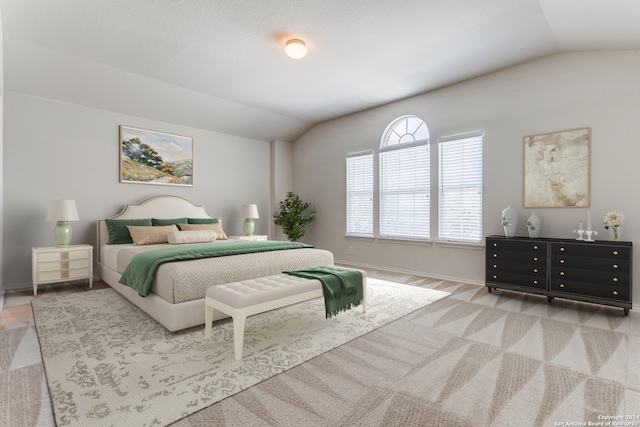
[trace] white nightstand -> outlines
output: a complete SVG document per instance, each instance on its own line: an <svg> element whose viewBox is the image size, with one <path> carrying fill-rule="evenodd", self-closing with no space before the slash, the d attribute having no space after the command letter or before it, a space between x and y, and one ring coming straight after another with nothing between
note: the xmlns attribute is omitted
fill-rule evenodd
<svg viewBox="0 0 640 427"><path fill-rule="evenodd" d="M247 236L241 235L243 236L229 236L229 239L242 240L257 241L268 240L268 236L266 235L255 235Z"/></svg>
<svg viewBox="0 0 640 427"><path fill-rule="evenodd" d="M32 276L34 295L37 295L37 288L38 284L45 283L66 282L74 280L87 279L90 287L92 287L93 271L93 246L84 244L82 245L71 245L68 247L32 247Z"/></svg>

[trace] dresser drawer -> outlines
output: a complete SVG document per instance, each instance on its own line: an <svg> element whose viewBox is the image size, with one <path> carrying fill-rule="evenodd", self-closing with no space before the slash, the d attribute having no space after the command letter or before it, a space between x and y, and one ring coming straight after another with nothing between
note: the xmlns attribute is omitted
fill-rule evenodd
<svg viewBox="0 0 640 427"><path fill-rule="evenodd" d="M627 286L615 286L581 282L579 281L563 280L552 278L550 281L550 290L555 292L571 294L582 297L589 297L602 298L625 302L630 300L630 288Z"/></svg>
<svg viewBox="0 0 640 427"><path fill-rule="evenodd" d="M631 247L627 246L602 244L600 245L594 244L556 243L551 243L550 252L552 256L575 256L585 258L613 259L622 260L629 260L631 257Z"/></svg>
<svg viewBox="0 0 640 427"><path fill-rule="evenodd" d="M494 240L487 239L487 252L515 252L538 253L546 254L547 248L546 242L541 242L534 240L510 240L506 239Z"/></svg>
<svg viewBox="0 0 640 427"><path fill-rule="evenodd" d="M566 268L571 268L587 270L612 272L629 274L631 271L631 263L630 259L592 258L575 256L551 255L551 269Z"/></svg>
<svg viewBox="0 0 640 427"><path fill-rule="evenodd" d="M585 283L596 283L605 285L630 287L630 278L629 274L621 272L617 272L599 271L578 269L560 268L551 268L550 275L550 279L566 280Z"/></svg>
<svg viewBox="0 0 640 427"><path fill-rule="evenodd" d="M495 261L489 260L487 267L487 272L493 272L512 273L530 275L536 276L542 278L546 277L547 268L545 262L534 263L518 263L502 261Z"/></svg>
<svg viewBox="0 0 640 427"><path fill-rule="evenodd" d="M547 286L545 274L539 276L510 273L504 272L487 272L486 281L492 283L501 283L507 285L514 285L528 287L538 289L546 289Z"/></svg>

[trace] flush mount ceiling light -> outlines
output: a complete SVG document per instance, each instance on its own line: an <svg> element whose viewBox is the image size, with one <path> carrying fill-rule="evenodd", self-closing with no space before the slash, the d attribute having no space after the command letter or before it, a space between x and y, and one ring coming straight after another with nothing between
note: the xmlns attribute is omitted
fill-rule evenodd
<svg viewBox="0 0 640 427"><path fill-rule="evenodd" d="M292 39L287 41L284 49L287 56L293 59L300 59L304 57L307 53L307 49L306 45L304 41L299 39Z"/></svg>

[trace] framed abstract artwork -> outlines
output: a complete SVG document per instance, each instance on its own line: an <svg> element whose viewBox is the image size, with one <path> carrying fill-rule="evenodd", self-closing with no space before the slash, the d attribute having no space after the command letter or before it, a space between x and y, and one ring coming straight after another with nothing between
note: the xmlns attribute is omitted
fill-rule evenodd
<svg viewBox="0 0 640 427"><path fill-rule="evenodd" d="M120 183L138 183L162 185L187 186L193 187L193 138L189 137L130 127L120 125Z"/></svg>
<svg viewBox="0 0 640 427"><path fill-rule="evenodd" d="M524 208L564 208L573 207L584 208L590 206L590 128L582 128L524 137Z"/></svg>

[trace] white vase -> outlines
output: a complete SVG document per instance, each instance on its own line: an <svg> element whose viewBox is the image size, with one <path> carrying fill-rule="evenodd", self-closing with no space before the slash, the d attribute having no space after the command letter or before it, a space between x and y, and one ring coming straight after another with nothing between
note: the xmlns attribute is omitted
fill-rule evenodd
<svg viewBox="0 0 640 427"><path fill-rule="evenodd" d="M527 228L529 235L529 237L534 238L540 237L539 236L541 223L540 218L536 216L535 211L534 211L528 219L527 222Z"/></svg>
<svg viewBox="0 0 640 427"><path fill-rule="evenodd" d="M509 205L509 206L502 211L501 222L504 228L505 236L507 237L511 237L515 235L517 224L518 219L517 218L517 211Z"/></svg>

